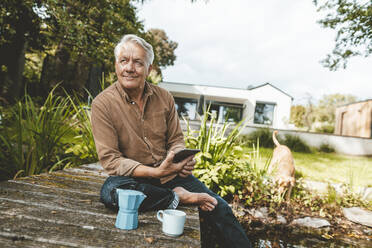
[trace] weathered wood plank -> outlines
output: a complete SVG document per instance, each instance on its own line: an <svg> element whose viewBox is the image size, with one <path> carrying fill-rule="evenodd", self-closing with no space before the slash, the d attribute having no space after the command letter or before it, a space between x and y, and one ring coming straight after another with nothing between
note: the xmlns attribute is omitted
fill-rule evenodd
<svg viewBox="0 0 372 248"><path fill-rule="evenodd" d="M19 235L6 232L0 232L0 243L2 248L18 248L18 247L22 248L26 247L31 248L41 248L45 247L52 248L59 248L72 247L69 245L62 245L61 243L55 242L49 242L42 241L40 242L36 240L32 240L28 235L20 236Z"/></svg>
<svg viewBox="0 0 372 248"><path fill-rule="evenodd" d="M89 196L84 195L84 198L76 197L63 196L51 193L49 194L26 190L28 189L20 190L15 190L9 187L0 187L0 200L4 203L0 206L4 207L8 204L13 203L19 206L32 206L36 208L43 208L51 210L58 210L66 212L82 214L93 216L104 216L114 218L116 218L116 213L103 207L103 204L99 202L99 195ZM198 219L195 215L195 208L184 208L181 209L185 211L189 218L187 219L194 225L198 225ZM146 212L141 214L140 212L139 219L155 219L154 212ZM36 198L38 202L34 202Z"/></svg>
<svg viewBox="0 0 372 248"><path fill-rule="evenodd" d="M32 218L28 216L20 215L1 215L0 220L2 224L0 227L0 237L2 232L6 232L16 234L20 237L26 234L33 240L38 240L42 238L49 240L54 240L61 243L64 242L68 243L72 246L79 247L83 246L102 247L112 247L116 244L128 245L126 247L146 247L150 245L146 242L145 238L150 237L157 241L153 245L162 247L163 246L170 247L168 246L175 242L180 242L180 245L189 245L187 244L196 245L194 240L187 237L190 233L186 233L194 230L185 230L185 235L182 239L174 238L155 233L159 226L149 223L141 223L141 227L136 230L126 231L111 227L107 228L100 226L83 225L62 221L50 220L43 218ZM24 233L26 229L28 233Z"/></svg>
<svg viewBox="0 0 372 248"><path fill-rule="evenodd" d="M0 247L200 247L199 221L196 207L181 207L187 214L184 234L180 237L174 238L163 235L161 231L161 224L156 218L156 212L139 213L139 229L126 231L115 228L116 212L106 209L103 204L99 202L99 189L107 176L98 164L93 164L48 174L44 174L0 183Z"/></svg>
<svg viewBox="0 0 372 248"><path fill-rule="evenodd" d="M62 207L54 204L43 203L34 203L16 199L6 199L0 197L1 205L1 213L15 216L22 215L38 218L45 218L49 221L50 219L66 221L70 223L80 223L84 225L88 224L93 226L97 225L97 226L101 225L111 229L114 225L116 218L116 213L108 210L103 211L92 209L87 210L76 208L75 209ZM139 226L142 223L151 223L159 227L159 223L155 217L155 212L139 213ZM188 214L188 217L184 227L194 230L198 230L198 219L192 218L193 212L195 210L184 208L180 208Z"/></svg>

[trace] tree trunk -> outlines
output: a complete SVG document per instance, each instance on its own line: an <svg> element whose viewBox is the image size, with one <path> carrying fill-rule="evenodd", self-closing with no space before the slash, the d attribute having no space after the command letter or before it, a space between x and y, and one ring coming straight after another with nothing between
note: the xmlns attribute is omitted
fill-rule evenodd
<svg viewBox="0 0 372 248"><path fill-rule="evenodd" d="M27 45L27 43L23 36L23 39L19 39L17 43L19 44L15 44L15 49L13 55L14 56L9 63L8 71L9 73L8 75L11 82L11 84L9 90L10 101L12 102L19 98L21 95L23 84L23 74L25 63L25 53Z"/></svg>
<svg viewBox="0 0 372 248"><path fill-rule="evenodd" d="M25 24L29 21L26 12L28 10L24 10L19 16L17 23L15 23L15 27L16 33L13 40L7 48L4 55L5 59L5 64L8 70L7 75L7 79L10 83L9 90L7 93L10 102L13 102L21 96L23 85L23 75L25 64L25 54L27 47Z"/></svg>

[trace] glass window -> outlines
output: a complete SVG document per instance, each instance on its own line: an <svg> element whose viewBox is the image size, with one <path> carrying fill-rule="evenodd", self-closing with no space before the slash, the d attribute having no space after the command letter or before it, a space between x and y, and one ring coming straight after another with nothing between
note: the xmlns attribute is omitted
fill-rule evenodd
<svg viewBox="0 0 372 248"><path fill-rule="evenodd" d="M196 120L197 114L196 115L197 105L198 101L196 99L186 98L181 98L175 97L175 106L178 114L182 119L182 117L191 120Z"/></svg>
<svg viewBox="0 0 372 248"><path fill-rule="evenodd" d="M237 122L241 121L242 118L243 106L242 104L235 104L220 102L213 101L209 101L207 105L211 104L209 109L212 114L216 117L218 123L224 123L225 121L230 122Z"/></svg>
<svg viewBox="0 0 372 248"><path fill-rule="evenodd" d="M254 123L257 124L271 125L273 124L273 120L275 104L269 103L256 103L255 111L254 116Z"/></svg>

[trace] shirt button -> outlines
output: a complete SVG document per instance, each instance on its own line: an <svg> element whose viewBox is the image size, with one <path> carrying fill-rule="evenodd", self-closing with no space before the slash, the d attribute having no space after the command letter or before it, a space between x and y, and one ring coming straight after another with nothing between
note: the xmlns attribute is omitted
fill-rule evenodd
<svg viewBox="0 0 372 248"><path fill-rule="evenodd" d="M147 140L147 137L144 137L145 140Z"/></svg>

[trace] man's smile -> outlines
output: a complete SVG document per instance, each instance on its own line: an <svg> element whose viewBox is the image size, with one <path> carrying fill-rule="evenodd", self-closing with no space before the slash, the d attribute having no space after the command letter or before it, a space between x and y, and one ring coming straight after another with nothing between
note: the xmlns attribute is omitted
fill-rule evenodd
<svg viewBox="0 0 372 248"><path fill-rule="evenodd" d="M138 75L124 75L121 77L123 77L130 80L130 79L134 79L138 78Z"/></svg>

